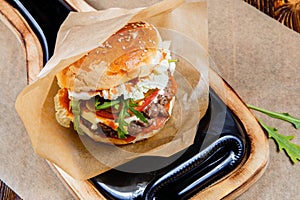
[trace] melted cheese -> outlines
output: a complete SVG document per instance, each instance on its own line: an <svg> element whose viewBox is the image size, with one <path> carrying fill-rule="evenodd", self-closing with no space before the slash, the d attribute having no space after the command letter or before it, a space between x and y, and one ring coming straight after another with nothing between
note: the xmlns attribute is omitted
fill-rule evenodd
<svg viewBox="0 0 300 200"><path fill-rule="evenodd" d="M96 113L83 111L81 115L81 117L82 117L92 123L91 128L91 129L95 130L97 129L97 125L98 123L102 123L110 127L115 130L118 128L118 123L114 121L116 120L104 118L100 116L96 115ZM124 119L124 121L126 121L129 125L132 121L136 121L139 120L136 116L132 116Z"/></svg>
<svg viewBox="0 0 300 200"><path fill-rule="evenodd" d="M82 117L92 123L92 124L91 128L95 130L96 128L97 130L97 125L98 123L102 123L110 127L115 130L118 128L118 125L114 120L101 117L95 114L97 113L93 112L89 112L83 111L81 115L81 117Z"/></svg>

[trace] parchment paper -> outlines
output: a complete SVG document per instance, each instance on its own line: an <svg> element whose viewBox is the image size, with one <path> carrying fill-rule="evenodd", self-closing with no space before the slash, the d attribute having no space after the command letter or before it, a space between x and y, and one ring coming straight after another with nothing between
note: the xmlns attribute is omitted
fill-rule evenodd
<svg viewBox="0 0 300 200"><path fill-rule="evenodd" d="M169 156L183 149L192 144L196 132L197 124L206 111L208 104L208 61L206 53L199 43L198 32L191 24L197 25L199 22L197 17L190 18L191 14L184 15L191 12L191 6L179 6L184 2L177 0L167 0L146 8L141 8L130 10L115 8L103 11L83 13L71 13L62 26L58 34L55 51L53 56L41 72L38 80L24 89L17 98L16 109L24 124L36 153L57 165L76 179L87 179L139 156L144 155ZM175 51L173 55L181 61L177 65L175 77L179 87L172 117L161 132L155 136L147 140L133 144L119 147L92 142L88 137L79 137L72 128L63 128L56 122L53 99L58 89L55 74L75 61L91 50L102 44L106 39L130 21L138 21L140 20L149 21L158 27L162 34L163 38L172 41L171 51ZM198 12L193 14L197 16Z"/></svg>

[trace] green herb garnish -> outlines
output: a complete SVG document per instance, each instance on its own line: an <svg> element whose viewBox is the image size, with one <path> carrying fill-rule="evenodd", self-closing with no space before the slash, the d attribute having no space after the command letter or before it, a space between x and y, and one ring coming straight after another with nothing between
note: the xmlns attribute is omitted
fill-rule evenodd
<svg viewBox="0 0 300 200"><path fill-rule="evenodd" d="M135 103L134 102L131 98L129 101L129 110L139 119L143 122L146 123L148 122L144 115L139 111L134 108L135 107L139 106Z"/></svg>
<svg viewBox="0 0 300 200"><path fill-rule="evenodd" d="M74 116L73 125L74 123L74 130L78 132L78 134L83 135L84 135L84 133L82 129L80 127L80 116L81 112L80 105L80 101L78 100L72 100L71 103L72 112Z"/></svg>
<svg viewBox="0 0 300 200"><path fill-rule="evenodd" d="M117 120L118 126L117 130L118 136L118 138L122 139L126 138L126 136L128 133L127 129L128 127L128 123L124 120L126 116L128 116L129 115L127 111L128 109L128 103L125 102L127 101L123 101L122 107Z"/></svg>
<svg viewBox="0 0 300 200"><path fill-rule="evenodd" d="M286 121L292 124L293 124L296 129L300 128L300 119L292 116L287 113L281 113L269 111L261 108L255 107L257 106L249 105L248 103L248 107L252 109L263 113L273 118L275 118Z"/></svg>
<svg viewBox="0 0 300 200"><path fill-rule="evenodd" d="M101 104L99 101L95 100L95 108L98 110L110 108L115 106L119 104L121 102L119 101L113 101L105 102Z"/></svg>
<svg viewBox="0 0 300 200"><path fill-rule="evenodd" d="M145 116L139 111L133 108L139 106L135 103L134 103L133 99L122 100L122 107L117 120L118 126L117 130L118 134L118 138L124 139L128 133L128 128L129 124L125 121L125 117L130 116L129 112L128 111L132 112L135 116L143 122L146 123L148 122Z"/></svg>
<svg viewBox="0 0 300 200"><path fill-rule="evenodd" d="M297 163L300 158L300 146L291 142L291 140L295 137L293 136L287 136L280 134L276 128L267 125L260 120L258 119L259 122L261 126L267 133L269 138L271 138L274 140L278 147L279 151L284 150L292 162L293 164ZM255 106L251 105L247 105L248 107L252 109L263 113L273 118L283 120L292 124L297 130L300 126L300 119L292 116L287 113L281 113L269 111L265 109L259 108Z"/></svg>
<svg viewBox="0 0 300 200"><path fill-rule="evenodd" d="M107 101L103 102L99 96L96 96L94 106L95 104L95 110L101 110L105 109L114 108L118 113L119 111L116 121L118 124L117 132L118 134L118 138L123 139L125 139L128 134L128 128L129 124L125 121L125 118L130 116L130 112L134 115L140 120L145 123L147 123L147 120L145 116L139 111L134 108L139 106L135 103L133 99L126 99L128 100L120 99L111 101ZM81 113L80 108L80 101L78 100L72 100L71 103L72 111L74 115L74 128L79 134L83 134L83 130L79 127L80 123L80 117Z"/></svg>
<svg viewBox="0 0 300 200"><path fill-rule="evenodd" d="M293 163L294 164L296 164L300 158L300 146L291 142L291 140L295 137L293 136L286 136L279 133L278 132L276 128L265 125L260 119L259 122L263 128L267 131L268 135L268 137L273 139L276 143L278 147L279 151L284 150Z"/></svg>

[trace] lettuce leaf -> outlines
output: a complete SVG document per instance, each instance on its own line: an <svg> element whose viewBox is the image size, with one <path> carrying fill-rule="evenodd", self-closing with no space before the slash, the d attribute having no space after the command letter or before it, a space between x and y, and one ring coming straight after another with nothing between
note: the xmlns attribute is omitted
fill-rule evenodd
<svg viewBox="0 0 300 200"><path fill-rule="evenodd" d="M83 135L84 135L84 133L80 127L80 116L81 112L80 107L80 101L78 100L71 100L71 104L72 112L74 116L73 125L74 123L74 130L77 131L78 134Z"/></svg>

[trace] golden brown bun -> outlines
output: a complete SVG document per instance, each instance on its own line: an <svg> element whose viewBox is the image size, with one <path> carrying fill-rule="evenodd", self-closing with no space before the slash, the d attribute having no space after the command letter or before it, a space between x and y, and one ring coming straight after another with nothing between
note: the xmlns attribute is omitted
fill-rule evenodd
<svg viewBox="0 0 300 200"><path fill-rule="evenodd" d="M64 127L70 127L70 124L74 117L72 113L69 109L70 100L69 100L68 96L68 92L66 88L63 88L59 90L54 98L55 108L56 114L55 112L56 119L59 123L61 125Z"/></svg>
<svg viewBox="0 0 300 200"><path fill-rule="evenodd" d="M83 91L92 91L112 88L130 80L136 77L142 77L150 74L153 66L149 66L156 54L159 43L161 43L161 38L156 28L149 24L144 22L138 22L128 24L110 37L103 43L103 45L91 51L77 61L66 68L57 75L58 83L61 88L66 88L70 91L80 92Z"/></svg>

